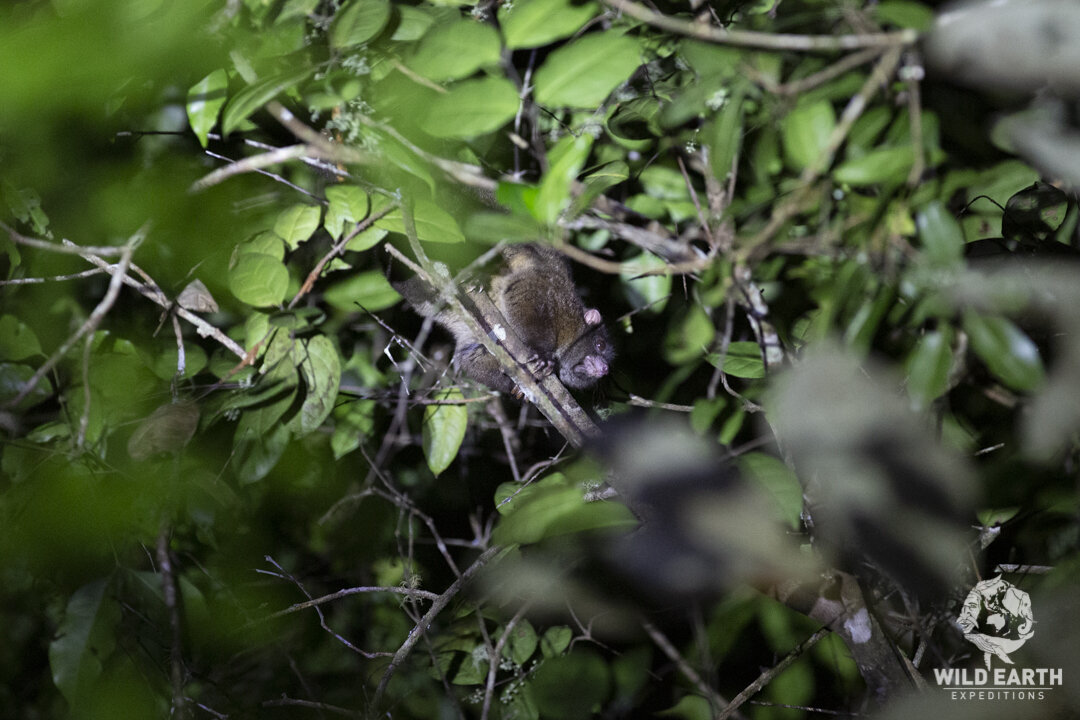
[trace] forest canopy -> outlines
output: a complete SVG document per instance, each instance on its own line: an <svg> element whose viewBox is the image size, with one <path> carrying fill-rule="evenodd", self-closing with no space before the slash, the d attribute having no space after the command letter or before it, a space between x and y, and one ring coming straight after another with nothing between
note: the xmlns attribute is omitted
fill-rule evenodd
<svg viewBox="0 0 1080 720"><path fill-rule="evenodd" d="M1080 417L1080 245L1077 6L1053 0L951 4L910 0L199 0L25 0L0 7L0 718L210 717L580 718L1063 717L1080 704L1078 593ZM588 361L589 383L567 382L556 354L543 357L501 301L494 280L524 247L541 247L535 298L572 272L578 323L614 346ZM1017 667L1062 670L967 701L946 687L955 672ZM461 369L463 344L507 377L503 393Z"/></svg>

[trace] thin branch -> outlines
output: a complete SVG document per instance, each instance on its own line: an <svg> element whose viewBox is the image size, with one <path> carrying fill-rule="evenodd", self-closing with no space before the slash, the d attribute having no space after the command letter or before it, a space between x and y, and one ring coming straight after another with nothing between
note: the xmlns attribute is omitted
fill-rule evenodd
<svg viewBox="0 0 1080 720"><path fill-rule="evenodd" d="M608 5L636 19L655 27L675 33L715 43L772 50L791 51L836 51L872 47L899 47L912 44L918 39L918 33L910 29L889 33L841 35L790 35L726 29L664 15L629 0L602 0Z"/></svg>
<svg viewBox="0 0 1080 720"><path fill-rule="evenodd" d="M643 620L642 627L656 645L669 659L675 663L679 670L694 686L700 693L710 701L715 711L719 711L728 705L727 700L718 692L706 683L691 665L683 657L667 637L649 621Z"/></svg>
<svg viewBox="0 0 1080 720"><path fill-rule="evenodd" d="M817 631L794 649L782 660L774 666L764 671L751 683L732 699L731 703L717 714L713 720L726 720L734 715L740 706L750 699L800 657L804 653L831 631L826 626Z"/></svg>
<svg viewBox="0 0 1080 720"><path fill-rule="evenodd" d="M398 204L392 204L358 222L351 232L344 235L319 261L306 278L302 286L288 304L289 309L294 308L301 298L310 292L326 265L335 257L341 254L349 243L358 235L368 229L376 222L398 208Z"/></svg>
<svg viewBox="0 0 1080 720"><path fill-rule="evenodd" d="M185 717L184 672L183 664L181 610L177 583L169 547L170 530L168 525L163 525L157 538L156 553L162 586L163 601L169 617L171 633L170 658L170 679L172 690L172 699L171 716L180 718Z"/></svg>
<svg viewBox="0 0 1080 720"><path fill-rule="evenodd" d="M314 154L314 149L304 144L298 144L276 149L259 155L250 156L241 160L233 161L216 154L217 158L229 160L230 164L213 171L196 181L189 187L188 192L193 193L201 191L221 182L230 177L241 174L260 170L268 166L278 164L305 156Z"/></svg>
<svg viewBox="0 0 1080 720"><path fill-rule="evenodd" d="M25 236L1 221L0 228L7 232L14 243L53 252L82 255L89 254L100 256L122 256L125 251L125 246L78 246L65 240L63 246L50 241Z"/></svg>
<svg viewBox="0 0 1080 720"><path fill-rule="evenodd" d="M102 269L92 269L76 273L47 277L18 278L9 280L0 281L0 286L11 285L20 285L37 284L56 281L62 281L85 278L103 273Z"/></svg>
<svg viewBox="0 0 1080 720"><path fill-rule="evenodd" d="M405 641L394 654L393 658L379 682L372 705L377 706L384 695L388 685L396 671L407 658L421 637L430 627L438 615L460 591L466 582L497 555L503 550L500 546L494 546L484 551L447 589L447 590L434 601L431 607L409 633Z"/></svg>
<svg viewBox="0 0 1080 720"><path fill-rule="evenodd" d="M116 301L134 251L144 239L149 226L144 226L121 248L113 248L120 250L121 257L104 296L81 327L62 344L37 370L14 397L4 405L8 408L15 407L32 392L46 374L51 371L74 345L82 338L95 330ZM82 248L76 250L63 250L67 252L75 252L82 255ZM73 248L77 248L73 243L69 245ZM9 228L9 232L18 235Z"/></svg>
<svg viewBox="0 0 1080 720"><path fill-rule="evenodd" d="M655 408L678 412L686 412L688 413L693 411L693 406L673 404L651 400L630 393L628 404L632 406Z"/></svg>
<svg viewBox="0 0 1080 720"><path fill-rule="evenodd" d="M180 306L174 306L154 284L145 284L125 274L122 279L123 283L136 290L145 297L162 307L170 310L194 326L201 337L211 337L241 359L245 358L247 354L239 344L224 334L221 330L195 314ZM83 255L84 259L111 274L115 272L117 266L111 265L95 255L79 253ZM145 275L138 266L132 264L132 269Z"/></svg>
<svg viewBox="0 0 1080 720"><path fill-rule="evenodd" d="M525 602L522 606L506 624L503 629L503 633L493 648L490 659L481 716L481 720L488 720L491 704L494 693L496 675L503 649L510 638L516 624L523 618L531 603ZM484 619L481 618L481 625Z"/></svg>

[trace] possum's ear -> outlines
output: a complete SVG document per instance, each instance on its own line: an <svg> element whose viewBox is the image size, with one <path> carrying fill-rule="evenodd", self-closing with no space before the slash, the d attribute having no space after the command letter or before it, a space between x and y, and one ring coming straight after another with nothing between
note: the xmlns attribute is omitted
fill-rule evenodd
<svg viewBox="0 0 1080 720"><path fill-rule="evenodd" d="M598 325L603 321L600 312L594 308L589 308L585 310L584 318L587 325Z"/></svg>

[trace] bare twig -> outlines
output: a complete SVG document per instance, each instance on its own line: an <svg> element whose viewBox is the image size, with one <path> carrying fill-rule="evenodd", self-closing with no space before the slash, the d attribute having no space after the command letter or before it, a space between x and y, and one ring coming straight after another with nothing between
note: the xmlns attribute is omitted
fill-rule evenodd
<svg viewBox="0 0 1080 720"><path fill-rule="evenodd" d="M65 240L65 244L59 245L50 241L25 236L1 221L0 228L8 233L13 242L17 244L53 252L82 255L89 254L108 257L115 256L122 256L125 251L125 246L78 246Z"/></svg>
<svg viewBox="0 0 1080 720"><path fill-rule="evenodd" d="M656 408L678 412L686 412L688 413L693 411L693 406L681 405L661 402L647 399L630 393L628 404L632 406Z"/></svg>
<svg viewBox="0 0 1080 720"><path fill-rule="evenodd" d="M100 274L104 271L100 269L92 269L76 273L47 277L18 278L14 279L0 281L0 286L11 285L20 285L37 284L56 281L63 281L88 277Z"/></svg>
<svg viewBox="0 0 1080 720"><path fill-rule="evenodd" d="M503 633L495 645L491 652L481 716L481 720L488 720L491 704L494 693L496 674L503 649L510 638L517 623L523 618L531 603L525 602L522 606L506 624L503 629Z"/></svg>

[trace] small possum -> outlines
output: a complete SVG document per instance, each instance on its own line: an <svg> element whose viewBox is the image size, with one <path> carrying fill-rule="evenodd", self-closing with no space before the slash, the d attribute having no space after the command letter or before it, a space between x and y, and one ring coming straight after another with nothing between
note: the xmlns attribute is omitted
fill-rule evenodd
<svg viewBox="0 0 1080 720"><path fill-rule="evenodd" d="M490 282L490 296L507 321L532 354L528 361L529 367L539 378L556 371L562 384L575 389L587 389L608 373L614 350L598 309L584 307L573 282L568 264L561 254L551 247L535 244L512 245L504 250L505 268ZM513 380L504 373L498 362L455 314L447 310L436 313L430 292L417 278L395 286L418 313L434 320L448 329L455 337L454 365L465 374L495 390L508 393L516 390Z"/></svg>

